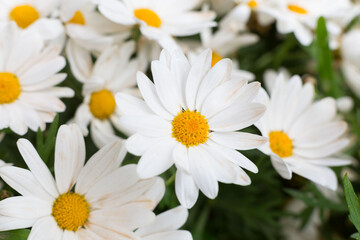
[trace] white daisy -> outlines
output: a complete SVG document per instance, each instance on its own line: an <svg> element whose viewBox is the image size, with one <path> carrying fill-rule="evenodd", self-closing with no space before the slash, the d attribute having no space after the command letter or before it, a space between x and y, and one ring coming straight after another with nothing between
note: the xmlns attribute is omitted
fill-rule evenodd
<svg viewBox="0 0 360 240"><path fill-rule="evenodd" d="M131 131L123 126L119 121L121 113L121 109L117 108L114 97L116 93L125 92L133 94L137 94L136 83L136 73L140 67L137 59L130 60L131 56L134 52L135 45L134 42L128 42L119 47L113 46L108 48L102 53L93 65L89 53L84 50L77 53L70 42L67 48L67 51L73 72L78 79L84 83L83 88L84 101L79 107L75 114L74 120L80 127L84 135L88 136L88 127L89 123L91 136L96 146L101 147L117 138L113 126L128 135ZM87 65L82 65L86 62Z"/></svg>
<svg viewBox="0 0 360 240"><path fill-rule="evenodd" d="M44 43L40 36L29 32L20 31L13 22L0 25L0 64L0 129L8 128L20 135L25 134L29 128L34 131L37 131L39 127L44 131L46 122L52 122L57 112L61 112L65 110L65 106L59 97L72 97L74 92L70 89L65 87L53 87L57 84L61 82L66 78L66 74L61 73L57 74L65 65L65 59L59 55L61 50L58 46L52 46L44 47Z"/></svg>
<svg viewBox="0 0 360 240"><path fill-rule="evenodd" d="M229 56L235 52L240 48L250 45L258 41L258 36L254 34L247 32L247 28L245 23L237 22L233 14L229 13L219 22L219 27L217 31L213 33L211 28L204 29L201 33L201 43L198 43L198 41L183 41L184 47L184 52L186 52L191 62L195 60L197 55L209 48L212 50L212 61L211 65L212 67L221 60L225 57ZM254 74L244 70L240 70L237 61L234 59L232 59L233 65L232 77L237 78L244 79L250 81L254 80L255 78ZM208 6L205 6L204 9L208 9Z"/></svg>
<svg viewBox="0 0 360 240"><path fill-rule="evenodd" d="M263 144L267 139L257 135L236 131L251 125L261 117L265 109L263 105L252 102L261 85L257 82L247 84L247 80L239 79L230 79L232 68L230 59L223 59L211 68L212 51L207 50L200 54L195 62L191 65L181 51L174 51L171 55L165 50L161 54L160 61L152 61L152 72L155 84L150 81L143 73L139 72L137 76L138 87L145 101L123 93L116 95L117 104L123 110L124 114L120 119L121 123L133 129L136 133L127 140L126 145L129 152L141 156L137 170L141 178L147 178L163 173L175 163L177 168L176 179L176 194L181 204L189 209L196 203L199 188L208 198L216 198L218 191L218 182L231 183L246 185L250 184L250 179L240 166L254 172L258 172L257 166L236 150L246 150L255 148Z"/></svg>
<svg viewBox="0 0 360 240"><path fill-rule="evenodd" d="M141 240L179 240L177 239L186 240L191 240L193 239L190 232L183 230L178 230L186 221L188 216L188 212L186 208L180 206L173 209L167 211L157 216L155 221L149 225L144 227L139 228L135 233L139 236Z"/></svg>
<svg viewBox="0 0 360 240"><path fill-rule="evenodd" d="M60 8L60 16L63 23L64 21L67 35L80 46L89 50L95 50L100 52L110 45L118 41L122 42L131 35L128 27L116 24L108 20L102 15L96 11L96 7L91 0L83 1L72 1L62 0Z"/></svg>
<svg viewBox="0 0 360 240"><path fill-rule="evenodd" d="M4 22L15 21L20 28L25 29L30 32L39 34L46 40L54 39L60 36L64 31L61 22L57 19L50 18L51 16L56 10L59 0L2 0L0 3L0 21Z"/></svg>
<svg viewBox="0 0 360 240"><path fill-rule="evenodd" d="M341 51L342 60L341 65L343 73L344 73L345 79L353 92L360 98L360 65L359 61L360 53L360 48L359 44L357 44L360 40L360 29L356 28L346 33L343 37L340 51Z"/></svg>
<svg viewBox="0 0 360 240"><path fill-rule="evenodd" d="M148 1L138 0L127 0L123 1L117 0L101 0L99 3L99 9L101 13L111 21L124 25L132 26L138 24L140 25L140 30L143 35L152 40L156 40L164 48L170 49L179 48L171 36L187 36L197 34L205 28L216 26L216 23L212 21L215 17L215 13L210 11L202 12L193 11L203 0L184 1L170 0L165 1L159 0L152 0Z"/></svg>
<svg viewBox="0 0 360 240"><path fill-rule="evenodd" d="M257 20L258 20L260 24L264 26L269 25L274 22L275 18L268 14L269 9L271 9L277 6L277 4L278 0L236 0L234 1L238 4L229 14L233 15L235 19L239 22L243 23L247 23L249 20L252 12L255 12L257 15Z"/></svg>
<svg viewBox="0 0 360 240"><path fill-rule="evenodd" d="M314 91L314 87L310 82L303 85L299 76L294 76L287 82L282 74L278 76L270 98L264 90L260 91L258 101L266 105L267 110L263 118L259 122L255 124L264 136L269 138L269 142L259 148L263 152L271 157L271 161L274 167L283 178L287 179L291 179L293 172L302 176L316 183L334 190L337 188L337 179L335 173L328 167L350 164L349 159L344 159L335 155L345 148L351 141L343 135L347 129L347 123L336 118L336 104L334 99L330 98L325 98L313 103Z"/></svg>
<svg viewBox="0 0 360 240"><path fill-rule="evenodd" d="M158 178L140 180L136 174L136 165L129 165L118 168L126 153L121 141L116 141L104 147L91 157L85 165L85 144L79 128L75 125L65 126L60 127L56 141L55 154L55 181L51 173L29 141L21 138L18 142L19 150L30 170L14 167L6 167L0 168L0 175L4 181L22 195L5 199L0 202L0 231L32 227L28 240L48 239L61 240L117 239L137 239L133 231L138 228L149 224L156 218L152 210L164 193L164 182Z"/></svg>

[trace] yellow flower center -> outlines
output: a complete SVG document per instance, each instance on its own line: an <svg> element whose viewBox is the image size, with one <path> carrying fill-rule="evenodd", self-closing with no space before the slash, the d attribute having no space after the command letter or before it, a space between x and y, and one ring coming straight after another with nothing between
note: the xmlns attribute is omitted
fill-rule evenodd
<svg viewBox="0 0 360 240"><path fill-rule="evenodd" d="M75 24L84 25L86 24L85 19L81 11L76 11L72 19L70 19L67 23Z"/></svg>
<svg viewBox="0 0 360 240"><path fill-rule="evenodd" d="M89 105L91 113L97 118L102 120L107 118L111 116L115 110L116 104L115 99L112 93L105 89L100 91L92 93Z"/></svg>
<svg viewBox="0 0 360 240"><path fill-rule="evenodd" d="M26 28L37 20L38 20L40 16L38 11L33 7L29 5L21 5L12 9L12 10L9 15L10 19L15 21L19 27L24 29Z"/></svg>
<svg viewBox="0 0 360 240"><path fill-rule="evenodd" d="M281 131L274 131L270 133L269 132L269 137L270 147L273 152L279 156L283 158L292 156L293 150L292 140L289 138L287 134Z"/></svg>
<svg viewBox="0 0 360 240"><path fill-rule="evenodd" d="M299 6L295 5L288 5L288 8L289 10L299 14L306 14L308 13L307 10Z"/></svg>
<svg viewBox="0 0 360 240"><path fill-rule="evenodd" d="M85 224L89 216L90 210L90 206L84 197L84 196L74 193L69 192L59 196L55 201L52 208L52 215L60 228L65 230L72 231L76 231Z"/></svg>
<svg viewBox="0 0 360 240"><path fill-rule="evenodd" d="M217 52L213 51L212 54L212 58L211 67L212 67L216 64L221 60L224 58L219 54Z"/></svg>
<svg viewBox="0 0 360 240"><path fill-rule="evenodd" d="M14 102L19 96L21 92L21 87L18 79L14 74L6 72L0 72L0 104L5 104Z"/></svg>
<svg viewBox="0 0 360 240"><path fill-rule="evenodd" d="M158 28L161 26L162 22L158 15L153 11L149 9L136 9L134 12L135 17L143 21L149 26Z"/></svg>
<svg viewBox="0 0 360 240"><path fill-rule="evenodd" d="M258 6L257 2L254 0L252 0L247 3L247 4L250 8L254 8Z"/></svg>
<svg viewBox="0 0 360 240"><path fill-rule="evenodd" d="M198 112L186 110L182 110L172 121L172 135L177 141L181 143L187 147L192 146L196 146L204 143L207 141L209 133L209 126L205 117Z"/></svg>

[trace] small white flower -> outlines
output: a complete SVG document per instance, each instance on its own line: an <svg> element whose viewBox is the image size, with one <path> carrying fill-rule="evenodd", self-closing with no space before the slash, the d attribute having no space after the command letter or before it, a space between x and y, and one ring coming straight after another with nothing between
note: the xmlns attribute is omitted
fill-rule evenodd
<svg viewBox="0 0 360 240"><path fill-rule="evenodd" d="M153 239L160 240L179 240L177 239L186 240L191 240L193 239L190 232L183 230L178 230L186 221L188 216L188 212L186 208L180 206L173 209L167 211L158 215L153 223L147 226L139 228L135 233L139 236L141 240L149 240Z"/></svg>
<svg viewBox="0 0 360 240"><path fill-rule="evenodd" d="M50 17L55 13L59 0L2 0L0 3L0 21L3 22L15 21L18 27L32 33L36 33L41 35L45 40L49 40L54 39L58 37L62 34L64 30L62 25L60 21Z"/></svg>
<svg viewBox="0 0 360 240"><path fill-rule="evenodd" d="M64 97L72 97L74 93L70 88L64 87L53 87L66 79L66 74L58 73L66 64L65 59L59 55L61 50L58 46L52 46L44 47L44 41L39 35L28 32L20 31L15 25L15 23L7 23L0 26L0 66L0 129L8 128L20 135L25 134L29 128L34 131L37 131L39 127L43 130L45 129L45 123L52 122L57 112L63 112L66 107L59 98Z"/></svg>
<svg viewBox="0 0 360 240"><path fill-rule="evenodd" d="M164 50L160 57L160 61L152 61L152 72L154 80L154 84L140 71L137 76L138 87L145 101L126 94L116 94L117 105L123 110L124 114L120 119L121 123L133 129L136 133L127 140L126 145L129 152L141 156L137 170L141 178L147 178L163 173L175 163L177 168L176 179L176 194L181 204L190 209L196 202L199 189L209 198L215 198L218 193L218 181L226 183L233 183L241 185L247 185L251 182L249 177L241 167L254 172L258 171L256 165L236 150L247 150L255 148L266 142L266 138L256 135L237 131L253 124L261 117L265 109L263 105L252 102L261 86L258 82L248 84L244 79L230 79L232 69L231 60L223 59L211 68L212 51L208 50L201 53L191 65L181 51L175 51L171 54Z"/></svg>
<svg viewBox="0 0 360 240"><path fill-rule="evenodd" d="M334 155L349 145L350 140L344 136L347 129L347 123L336 118L336 104L334 99L330 98L325 98L313 103L314 91L313 84L307 83L303 85L299 76L293 76L289 81L285 80L283 76L279 75L272 90L271 99L263 89L258 96L258 101L266 105L267 110L264 116L259 122L255 124L264 136L269 138L269 142L258 149L271 157L271 161L274 167L283 178L287 179L291 179L293 172L316 183L331 189L335 190L338 184L336 176L330 167L346 165L352 162L348 160Z"/></svg>
<svg viewBox="0 0 360 240"><path fill-rule="evenodd" d="M165 1L161 0L151 0L147 1L137 0L128 0L124 1L114 0L102 0L99 4L99 9L102 14L110 20L116 23L124 25L133 26L139 23L141 33L148 38L152 40L156 40L163 48L172 49L178 48L178 46L172 37L175 36L187 36L197 34L205 28L214 26L217 24L212 21L215 17L215 13L210 11L204 12L197 12L192 10L199 5L202 0L185 1L169 0Z"/></svg>
<svg viewBox="0 0 360 240"><path fill-rule="evenodd" d="M0 202L0 231L33 227L27 240L48 239L60 240L65 239L76 239L80 240L99 239L136 239L134 230L140 227L148 225L156 218L152 211L162 197L165 189L164 182L159 178L140 180L136 174L136 165L130 165L119 167L126 153L121 141L115 141L101 149L89 159L85 165L85 143L79 128L75 125L62 125L59 130L56 141L55 154L55 181L51 173L30 142L25 139L18 140L18 147L21 154L30 170L9 166L0 168L0 175L4 181L22 195L5 199Z"/></svg>
<svg viewBox="0 0 360 240"><path fill-rule="evenodd" d="M117 108L114 97L116 93L125 92L133 94L137 94L136 83L136 73L140 67L137 59L130 60L131 56L134 52L135 47L134 42L127 42L119 47L113 46L107 48L98 58L94 65L91 60L90 55L86 50L77 48L75 44L70 43L67 47L67 51L72 70L74 74L80 81L84 83L83 90L84 101L79 107L75 114L74 120L80 127L84 135L88 136L88 127L89 123L91 136L96 146L101 147L117 138L113 126L126 134L132 133L129 129L123 127L119 120L121 113L121 109ZM84 63L88 65L80 64Z"/></svg>
<svg viewBox="0 0 360 240"><path fill-rule="evenodd" d="M234 1L238 4L229 14L233 15L234 17L238 22L247 23L249 20L252 12L255 12L257 15L257 19L260 25L266 26L272 24L275 20L273 16L268 13L269 11L270 10L277 6L279 0L236 0Z"/></svg>
<svg viewBox="0 0 360 240"><path fill-rule="evenodd" d="M360 48L359 44L357 44L360 40L360 29L357 28L350 31L343 36L341 47L342 63L341 67L345 77L345 79L349 85L351 90L360 98L360 64L359 60L360 56Z"/></svg>

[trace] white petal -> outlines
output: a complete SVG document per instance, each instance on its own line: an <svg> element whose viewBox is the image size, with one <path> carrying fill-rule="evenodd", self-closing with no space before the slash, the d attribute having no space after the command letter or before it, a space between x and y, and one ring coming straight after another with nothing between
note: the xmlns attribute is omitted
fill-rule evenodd
<svg viewBox="0 0 360 240"><path fill-rule="evenodd" d="M136 116L130 115L127 115L120 117L119 122L121 124L125 127L131 129L134 131L146 136L160 137L164 136L171 135L171 130L172 126L171 126L170 122L156 115Z"/></svg>
<svg viewBox="0 0 360 240"><path fill-rule="evenodd" d="M230 59L222 59L224 60L219 61L215 66L211 68L204 78L200 85L196 99L196 109L201 109L202 106L204 101L209 94L218 86L222 83L230 79L231 71L232 67L232 63Z"/></svg>
<svg viewBox="0 0 360 240"><path fill-rule="evenodd" d="M171 120L173 119L173 117L164 107L160 101L157 95L156 90L154 85L146 75L141 72L137 72L137 80L138 86L143 98L144 98L146 103L151 110L158 115L166 119Z"/></svg>
<svg viewBox="0 0 360 240"><path fill-rule="evenodd" d="M199 189L196 185L192 177L186 173L180 170L177 170L176 175L175 185L176 195L181 205L189 209L193 207L196 202L197 199L199 194Z"/></svg>
<svg viewBox="0 0 360 240"><path fill-rule="evenodd" d="M286 162L281 158L277 156L272 155L271 158L271 162L276 171L284 178L289 180L290 179L292 178L292 170Z"/></svg>
<svg viewBox="0 0 360 240"><path fill-rule="evenodd" d="M129 94L123 93L117 93L115 97L117 105L119 109L122 114L131 115L146 115L153 114L153 113L144 101Z"/></svg>
<svg viewBox="0 0 360 240"><path fill-rule="evenodd" d="M55 174L57 186L60 193L64 193L69 192L72 188L85 162L85 144L84 139L80 130L78 126L74 124L68 126L63 124L59 129L56 139L55 154Z"/></svg>
<svg viewBox="0 0 360 240"><path fill-rule="evenodd" d="M194 181L199 188L208 198L213 199L217 196L218 192L218 184L215 173L214 173L212 168L208 164L208 154L198 146L189 148L188 152L189 157L190 167L191 176L193 177Z"/></svg>
<svg viewBox="0 0 360 240"><path fill-rule="evenodd" d="M178 229L185 224L186 221L188 216L188 210L185 208L181 206L177 207L162 213L157 216L154 222L149 225L136 230L136 233L143 237L150 235L154 233L158 233L167 231L176 230Z"/></svg>
<svg viewBox="0 0 360 240"><path fill-rule="evenodd" d="M177 230L179 231L171 231L154 234L143 238L141 239L145 240L193 240L193 239L190 232L182 230Z"/></svg>
<svg viewBox="0 0 360 240"><path fill-rule="evenodd" d="M33 226L37 219L38 218L27 218L29 219L14 217L16 218L4 216L0 215L0 231L5 231L17 229L24 229Z"/></svg>
<svg viewBox="0 0 360 240"><path fill-rule="evenodd" d="M190 173L190 169L188 155L188 148L184 145L179 143L179 144L176 145L173 152L173 158L177 168L189 174Z"/></svg>
<svg viewBox="0 0 360 240"><path fill-rule="evenodd" d="M246 103L248 104L239 105L235 104L220 112L213 116L209 121L209 125L211 130L225 132L234 131L248 127L257 122L264 114L266 109L264 105L256 103Z"/></svg>
<svg viewBox="0 0 360 240"><path fill-rule="evenodd" d="M90 78L92 72L93 64L91 58L90 52L80 46L70 39L67 44L66 48L66 52L67 58L70 64L71 70L74 75L79 81L83 83Z"/></svg>
<svg viewBox="0 0 360 240"><path fill-rule="evenodd" d="M53 216L49 216L40 219L34 224L29 235L28 240L50 240L48 239L57 240L62 240L63 232L63 230L59 228Z"/></svg>
<svg viewBox="0 0 360 240"><path fill-rule="evenodd" d="M22 218L29 219L38 218L51 215L52 209L52 202L47 202L37 198L29 197L18 196L16 197L12 197L4 199L0 203L0 211L2 215L10 217Z"/></svg>
<svg viewBox="0 0 360 240"><path fill-rule="evenodd" d="M194 64L190 70L187 80L186 85L186 103L189 110L192 111L195 109L196 103L196 98L201 82L210 69L211 67L211 63L212 55L211 50L208 49L200 54L194 62L197 64Z"/></svg>
<svg viewBox="0 0 360 240"><path fill-rule="evenodd" d="M170 138L166 137L156 142L152 147L148 148L140 159L138 165L137 171L141 179L148 178L161 174L172 166L174 162L173 156L173 151L176 144L175 140Z"/></svg>
<svg viewBox="0 0 360 240"><path fill-rule="evenodd" d="M32 145L28 140L24 139L20 139L17 143L19 150L27 165L37 180L51 196L56 197L59 195L54 179L49 170Z"/></svg>
<svg viewBox="0 0 360 240"><path fill-rule="evenodd" d="M34 197L40 198L47 201L54 201L55 199L46 191L44 189L31 172L28 170L16 167L9 166L5 166L0 168L0 175L3 180L10 186L23 196Z"/></svg>
<svg viewBox="0 0 360 240"><path fill-rule="evenodd" d="M147 149L151 147L155 143L160 140L157 138L144 136L140 134L136 133L128 138L126 141L126 147L129 152L137 156L140 156L144 154Z"/></svg>
<svg viewBox="0 0 360 240"><path fill-rule="evenodd" d="M225 147L231 148L239 150L248 150L256 148L262 145L267 142L267 138L258 135L242 132L212 132L210 135L210 139L219 144Z"/></svg>
<svg viewBox="0 0 360 240"><path fill-rule="evenodd" d="M103 177L114 170L118 168L122 162L126 154L126 150L122 140L118 140L109 144L102 148L90 158L82 169L76 182L76 192L81 194L85 194L91 187Z"/></svg>

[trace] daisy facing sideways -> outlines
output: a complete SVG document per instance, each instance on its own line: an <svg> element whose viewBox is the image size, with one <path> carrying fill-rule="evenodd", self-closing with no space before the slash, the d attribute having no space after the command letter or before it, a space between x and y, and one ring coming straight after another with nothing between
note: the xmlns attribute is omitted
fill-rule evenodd
<svg viewBox="0 0 360 240"><path fill-rule="evenodd" d="M46 239L63 240L71 240L75 239L82 240L119 239L130 240L137 239L134 230L150 224L156 219L152 211L164 194L165 189L164 182L159 178L154 178L142 180L137 176L135 164L119 167L126 153L121 141L114 141L100 150L89 159L85 165L85 145L83 137L77 125L62 125L59 130L56 141L55 154L55 179L30 142L25 139L18 140L18 147L21 154L30 170L9 166L0 168L0 175L4 181L22 195L8 198L0 202L0 231L15 229L32 228L28 240Z"/></svg>
<svg viewBox="0 0 360 240"><path fill-rule="evenodd" d="M257 135L236 131L247 127L258 121L265 111L264 105L252 102L261 86L258 82L248 84L244 79L230 79L232 69L231 60L225 59L218 62L215 66L211 67L212 51L208 50L201 53L192 65L180 50L171 53L163 49L159 61L152 61L153 84L144 73L138 72L137 79L139 89L145 101L139 99L127 94L121 93L116 95L117 103L124 113L120 119L121 123L133 129L135 133L126 142L126 147L130 153L141 156L137 169L140 178L149 178L162 173L175 164L177 168L176 177L176 194L181 204L190 209L196 202L199 189L209 198L215 198L218 193L218 181L226 183L234 183L240 185L249 185L251 181L249 177L241 167L256 173L258 170L256 165L236 150L246 150L258 147L266 142L266 138Z"/></svg>
<svg viewBox="0 0 360 240"><path fill-rule="evenodd" d="M130 59L135 50L135 46L134 42L129 42L125 43L119 47L115 46L109 47L103 51L93 65L89 52L79 47L73 42L69 42L67 48L67 53L73 73L80 81L84 83L83 90L84 101L78 108L75 114L74 122L78 124L83 132L84 136L88 136L88 125L90 125L90 132L93 140L97 147L101 147L118 138L115 133L113 127L128 135L131 131L125 127L118 121L121 114L121 109L117 108L114 97L116 93L125 92L132 94L138 94L138 90L135 88L136 84L136 73L139 68L139 64L136 58Z"/></svg>
<svg viewBox="0 0 360 240"><path fill-rule="evenodd" d="M64 97L72 97L74 93L70 88L64 87L54 87L66 78L66 74L58 73L66 64L64 57L60 56L61 49L57 46L51 46L44 47L44 41L39 35L32 33L19 30L15 23L0 24L0 125L0 129L9 128L17 134L22 135L26 133L29 127L32 131L37 131L40 127L43 131L47 123L52 122L57 112L63 112L66 107L59 98Z"/></svg>
<svg viewBox="0 0 360 240"><path fill-rule="evenodd" d="M269 138L269 142L259 148L264 153L270 156L272 164L276 170L284 179L292 179L292 173L295 173L316 183L331 189L335 190L338 184L336 175L330 167L333 166L342 166L352 163L347 159L343 159L336 155L347 146L351 142L348 138L344 136L347 129L347 123L336 118L336 104L335 100L329 97L313 102L314 92L314 86L310 83L303 84L299 76L292 76L290 80L286 79L280 74L276 80L270 98L263 89L258 96L258 102L266 105L267 109L265 115L255 125L261 132L263 136Z"/></svg>
<svg viewBox="0 0 360 240"><path fill-rule="evenodd" d="M200 33L204 28L213 27L217 24L213 21L216 13L209 11L204 12L198 11L192 11L201 4L202 0L183 1L173 0L151 0L147 1L139 0L127 0L123 1L117 0L101 0L99 3L99 9L102 14L110 20L121 25L133 26L139 24L141 33L149 39L157 41L163 48L170 49L178 48L178 46L172 37L181 36L188 36Z"/></svg>

